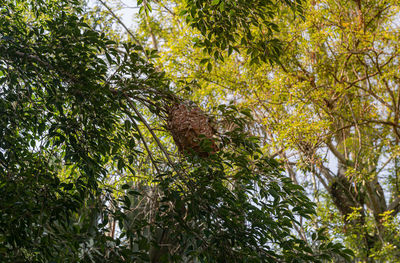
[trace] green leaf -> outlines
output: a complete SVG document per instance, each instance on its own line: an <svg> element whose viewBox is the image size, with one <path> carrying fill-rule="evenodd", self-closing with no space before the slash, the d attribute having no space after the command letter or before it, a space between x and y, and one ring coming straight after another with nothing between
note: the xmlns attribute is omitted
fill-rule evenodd
<svg viewBox="0 0 400 263"><path fill-rule="evenodd" d="M125 190L131 188L131 186L127 184L125 184L121 186L122 187L120 188Z"/></svg>
<svg viewBox="0 0 400 263"><path fill-rule="evenodd" d="M211 72L212 71L212 67L213 67L211 63L209 62L208 61L207 68L208 72Z"/></svg>
<svg viewBox="0 0 400 263"><path fill-rule="evenodd" d="M205 58L200 60L200 65L202 65L210 61L210 59L209 58Z"/></svg>

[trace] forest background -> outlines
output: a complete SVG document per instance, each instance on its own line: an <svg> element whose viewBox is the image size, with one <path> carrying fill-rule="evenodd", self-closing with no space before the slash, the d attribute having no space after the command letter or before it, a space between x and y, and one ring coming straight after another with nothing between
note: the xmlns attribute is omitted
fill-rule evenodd
<svg viewBox="0 0 400 263"><path fill-rule="evenodd" d="M7 262L237 262L397 262L400 257L399 213L400 209L399 180L400 99L399 52L400 7L397 1L263 1L196 0L176 1L141 1L129 3L96 1L1 1L0 32L0 155L1 181L0 256ZM137 8L134 26L130 29L119 15L125 8Z"/></svg>

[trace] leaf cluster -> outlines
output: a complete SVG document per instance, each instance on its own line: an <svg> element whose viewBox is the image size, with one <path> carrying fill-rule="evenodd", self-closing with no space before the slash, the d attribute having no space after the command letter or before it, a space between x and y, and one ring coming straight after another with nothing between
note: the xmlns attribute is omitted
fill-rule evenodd
<svg viewBox="0 0 400 263"><path fill-rule="evenodd" d="M217 61L224 61L224 51L229 56L235 51L245 50L248 55L251 56L253 63L269 61L271 63L277 60L281 52L281 43L273 34L278 31L277 25L272 21L279 9L279 5L272 1L266 0L244 1L216 0L188 0L179 15L185 18L187 24L199 31L201 36L194 39L195 46L200 47L204 52ZM293 2L285 1L296 10L300 10L300 1ZM208 62L207 66L210 72L212 65L209 60L203 62Z"/></svg>
<svg viewBox="0 0 400 263"><path fill-rule="evenodd" d="M333 253L346 257L350 254L335 243L323 242L314 248L291 233L299 217L309 217L314 214L314 207L301 188L282 176L277 162L262 156L257 139L244 132L243 125L247 120L240 120L234 107L220 107L221 115L235 121L239 128L222 135L223 150L205 160L196 156L172 159L164 149L169 161L159 161L164 166L161 174L158 170L156 180L144 180L140 183L148 187L133 188L133 183L117 188L107 182L112 174L118 174L117 181L142 168L138 158L147 150L147 157L152 155L138 123L152 131L139 111L146 108L155 119L163 116L163 107L177 98L169 91L168 80L142 56L143 48L130 43L117 44L104 34L91 28L83 15L83 9L78 1L33 0L29 1L0 1L0 191L0 256L4 262L130 262L199 260L205 262L244 261L263 262L319 262ZM315 238L319 242L324 240L319 233ZM160 139L154 136L157 144L161 149ZM241 115L250 115L244 110Z"/></svg>

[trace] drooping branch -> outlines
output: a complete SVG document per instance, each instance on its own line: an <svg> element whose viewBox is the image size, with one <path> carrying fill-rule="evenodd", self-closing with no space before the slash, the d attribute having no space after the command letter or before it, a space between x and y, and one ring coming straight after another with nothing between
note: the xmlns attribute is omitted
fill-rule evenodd
<svg viewBox="0 0 400 263"><path fill-rule="evenodd" d="M130 106L134 111L141 121L146 127L156 142L158 146L162 151L167 159L168 162L171 166L179 175L181 174L174 164L169 154L166 150L156 134L155 133L141 113L138 110L135 106L130 99L128 95L124 94Z"/></svg>
<svg viewBox="0 0 400 263"><path fill-rule="evenodd" d="M131 121L134 125L142 141L147 152L152 163L158 174L161 174L161 172L153 157L152 153L149 148L145 139L141 131L136 122L130 114L128 115L131 120Z"/></svg>

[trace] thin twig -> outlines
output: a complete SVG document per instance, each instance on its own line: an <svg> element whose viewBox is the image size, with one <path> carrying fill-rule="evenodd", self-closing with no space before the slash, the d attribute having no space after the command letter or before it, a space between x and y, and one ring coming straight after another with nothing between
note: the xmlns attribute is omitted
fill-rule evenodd
<svg viewBox="0 0 400 263"><path fill-rule="evenodd" d="M158 174L162 174L161 173L153 157L152 153L148 147L146 140L145 141L144 137L137 124L130 114L127 114L131 120L132 122L135 126L138 133L141 138L146 150L153 165L157 171Z"/></svg>
<svg viewBox="0 0 400 263"><path fill-rule="evenodd" d="M100 0L99 1L111 14L117 21L127 32L132 38L136 43L137 45L141 47L146 58L149 59L149 58L146 53L144 48L140 42L128 28L122 21L113 11L104 1Z"/></svg>
<svg viewBox="0 0 400 263"><path fill-rule="evenodd" d="M134 104L130 101L130 97L128 95L124 94L129 104L139 118L149 131L159 147L161 149L168 161L168 162L177 173L178 174L180 175L180 171L176 168L171 159L168 153L153 130L147 122L143 116L137 109Z"/></svg>

